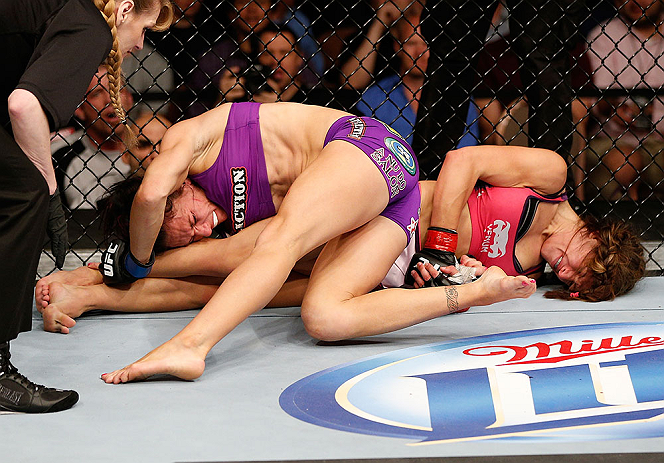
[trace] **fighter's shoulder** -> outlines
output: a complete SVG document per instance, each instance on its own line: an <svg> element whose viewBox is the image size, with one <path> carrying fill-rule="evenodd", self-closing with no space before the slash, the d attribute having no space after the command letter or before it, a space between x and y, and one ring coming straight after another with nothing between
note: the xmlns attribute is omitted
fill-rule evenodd
<svg viewBox="0 0 664 463"><path fill-rule="evenodd" d="M329 119L335 120L346 115L351 115L351 114L337 109L321 106L302 103L288 102L279 102L275 103L266 103L261 105L261 121L265 118L279 120L283 123L291 121L295 122L306 121L317 123Z"/></svg>
<svg viewBox="0 0 664 463"><path fill-rule="evenodd" d="M208 144L210 139L216 139L223 135L226 124L228 110L222 106L206 112L198 116L180 121L169 128L164 136L164 141L168 144L187 144L193 147L200 147ZM226 109L225 118L223 113L222 109Z"/></svg>

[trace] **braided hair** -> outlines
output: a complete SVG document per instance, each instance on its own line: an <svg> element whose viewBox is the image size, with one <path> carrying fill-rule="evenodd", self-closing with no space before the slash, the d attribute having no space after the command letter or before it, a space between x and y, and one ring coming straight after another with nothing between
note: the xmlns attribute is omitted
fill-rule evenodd
<svg viewBox="0 0 664 463"><path fill-rule="evenodd" d="M95 5L102 14L111 32L113 40L112 48L105 62L108 72L109 89L110 99L115 112L122 124L127 125L127 118L125 110L122 105L121 100L120 91L122 87L122 53L119 47L119 43L117 34L116 15L116 4L115 0L93 0ZM134 0L134 8L136 13L139 14L150 9L158 2L161 6L158 18L153 30L158 31L166 30L171 25L173 18L173 7L170 0ZM132 147L136 145L136 138L134 132L127 127L125 133L127 138L125 141L128 146Z"/></svg>
<svg viewBox="0 0 664 463"><path fill-rule="evenodd" d="M634 230L624 222L611 220L604 220L600 221L592 217L584 218L583 234L596 240L598 244L587 256L582 266L578 271L584 281L588 279L592 282L582 287L571 285L569 289L547 291L543 296L550 298L569 300L577 299L592 302L611 300L630 291L635 285L637 281L643 277L645 272L645 262L644 253L638 237Z"/></svg>

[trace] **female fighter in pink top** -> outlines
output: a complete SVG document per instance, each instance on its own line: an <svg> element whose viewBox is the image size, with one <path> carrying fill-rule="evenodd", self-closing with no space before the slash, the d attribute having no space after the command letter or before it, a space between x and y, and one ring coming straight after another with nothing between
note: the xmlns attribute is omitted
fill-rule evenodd
<svg viewBox="0 0 664 463"><path fill-rule="evenodd" d="M413 262L423 257L432 262L446 265L455 255L472 254L486 265L498 265L510 275L524 274L538 279L546 262L568 289L547 292L547 297L593 301L610 300L629 291L645 272L643 250L635 233L625 223L606 220L583 219L576 214L562 193L568 168L560 156L549 150L515 147L483 146L465 148L448 153L433 192L422 190L423 204L420 226L429 227L422 249ZM424 209L424 204L432 204L431 213ZM424 281L411 272L420 285Z"/></svg>

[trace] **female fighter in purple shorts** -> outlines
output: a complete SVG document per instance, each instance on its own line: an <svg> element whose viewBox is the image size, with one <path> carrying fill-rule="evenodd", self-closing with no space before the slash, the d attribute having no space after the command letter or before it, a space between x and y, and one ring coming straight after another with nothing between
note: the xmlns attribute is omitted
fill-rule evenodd
<svg viewBox="0 0 664 463"><path fill-rule="evenodd" d="M572 297L584 300L607 300L628 292L644 273L643 250L636 235L622 222L584 220L577 215L560 192L566 177L566 165L555 152L530 148L485 146L468 148L450 153L437 182L420 182L421 196L420 232L392 266L381 284L386 287L397 287L403 285L419 236L424 244L428 241L424 231L437 219L448 220L443 225L459 230L456 254L465 265L479 265L461 255L471 252L487 265L497 265L509 275L526 275L535 279L541 274L545 263L549 263L560 280L571 285L567 290L548 291L545 295L568 299ZM186 247L169 251L159 259L149 278L136 283L129 290L121 290L101 284L101 274L84 266L73 272L61 272L43 279L37 286L37 299L43 312L45 330L66 332L76 322L72 319L87 311L101 308L116 311L161 311L200 307L212 297L219 279L227 275L250 253L257 236L266 224L264 220L227 239L202 241ZM195 229L186 218L190 214L205 215L208 209L218 207L207 201L196 201L182 195L172 201L177 214L169 214L164 226L171 245L186 245ZM299 262L293 274L271 305L300 305L305 291L311 262ZM123 229L124 207L112 215L108 229ZM438 272L428 263L425 269L421 264L417 267L427 281ZM112 197L127 189L127 196L132 199L138 185L123 185ZM195 279L162 280L196 275L214 276L215 280ZM198 228L196 240L209 234L210 229ZM181 190L190 195L196 188L184 186ZM416 284L420 286L425 282L415 273ZM131 200L125 199L115 203L128 205ZM177 230L183 230L182 237L175 239ZM419 255L426 256L426 246ZM486 276L477 283L487 283ZM487 304L492 297L487 293ZM451 204L444 204L449 197Z"/></svg>
<svg viewBox="0 0 664 463"><path fill-rule="evenodd" d="M396 288L371 293L414 234L419 217L418 168L409 145L380 122L321 107L284 103L260 105L223 105L196 118L180 122L168 130L162 142L160 155L151 164L133 203L130 221L130 251L119 246L108 250L102 262L105 274L131 279L149 274L154 244L162 226L167 197L181 186L189 175L205 184L206 173L219 168L231 183L217 185L221 191L205 191L213 200L230 209L212 210L204 217L190 215L192 232L189 240L194 240L197 228L206 228L226 218L221 211L227 210L237 230L245 226L250 215L241 213L253 200L259 204L271 200L277 213L260 234L250 255L228 276L204 308L178 335L130 366L102 376L106 382L121 383L164 372L188 380L202 375L208 350L248 316L267 305L280 290L298 259L325 244L314 266L302 304L302 317L308 332L318 339L332 340L388 332L451 312L451 307L441 302L453 296L453 309L482 304L491 296L481 285L466 285L462 289L433 288L411 291ZM247 156L263 153L265 171L247 161L223 167L216 167L224 161L227 126L241 141L233 149L248 147ZM507 297L529 296L536 287L527 277L519 277L496 283L509 286L493 293ZM268 178L269 192L256 185L253 176Z"/></svg>

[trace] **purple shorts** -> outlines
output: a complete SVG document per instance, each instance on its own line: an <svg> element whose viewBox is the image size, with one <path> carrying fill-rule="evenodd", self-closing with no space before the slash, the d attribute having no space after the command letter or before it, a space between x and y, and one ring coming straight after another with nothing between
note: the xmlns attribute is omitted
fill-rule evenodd
<svg viewBox="0 0 664 463"><path fill-rule="evenodd" d="M385 178L390 197L388 204L380 215L386 217L396 223L406 232L408 243L414 235L419 220L420 202L420 190L418 186L419 174L418 164L411 147L395 130L382 122L368 117L346 116L335 121L328 131L325 141L324 146L334 140L343 140L352 144L362 150L374 163Z"/></svg>

